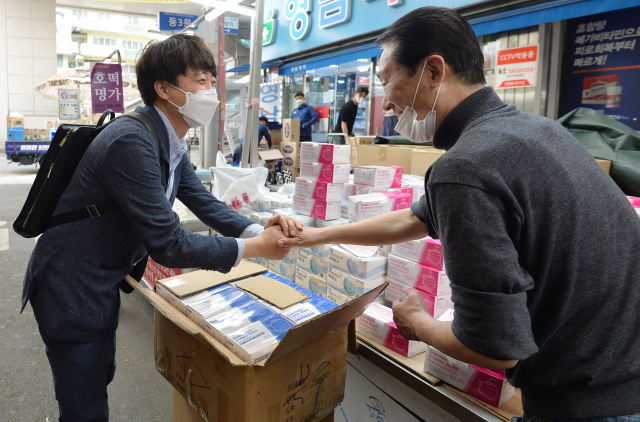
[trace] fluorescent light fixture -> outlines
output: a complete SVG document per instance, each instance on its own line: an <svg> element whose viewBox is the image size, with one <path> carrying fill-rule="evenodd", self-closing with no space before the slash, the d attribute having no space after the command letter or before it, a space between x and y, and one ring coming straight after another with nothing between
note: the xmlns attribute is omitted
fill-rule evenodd
<svg viewBox="0 0 640 422"><path fill-rule="evenodd" d="M367 63L368 61L368 59L357 59L358 63L359 62Z"/></svg>
<svg viewBox="0 0 640 422"><path fill-rule="evenodd" d="M339 66L335 65L331 65L328 67L332 68L336 68Z"/></svg>
<svg viewBox="0 0 640 422"><path fill-rule="evenodd" d="M369 68L365 66L360 66L362 67L358 67L358 71L361 72L367 72L365 71L369 70Z"/></svg>
<svg viewBox="0 0 640 422"><path fill-rule="evenodd" d="M170 36L168 35L156 30L147 30L147 35L151 38L160 41L166 40Z"/></svg>
<svg viewBox="0 0 640 422"><path fill-rule="evenodd" d="M190 0L191 2L214 8L205 12L205 19L210 22L225 12L231 12L248 16L255 17L255 10L250 7L238 5L243 0L230 0L226 1L214 0Z"/></svg>

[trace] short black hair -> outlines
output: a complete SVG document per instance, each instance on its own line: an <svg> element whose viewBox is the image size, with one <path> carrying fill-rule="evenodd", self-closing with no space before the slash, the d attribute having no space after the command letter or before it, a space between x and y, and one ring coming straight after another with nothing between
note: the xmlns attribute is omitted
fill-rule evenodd
<svg viewBox="0 0 640 422"><path fill-rule="evenodd" d="M295 97L302 96L303 98L305 97L304 93L300 92L297 92L295 95Z"/></svg>
<svg viewBox="0 0 640 422"><path fill-rule="evenodd" d="M136 65L137 83L143 102L148 105L153 104L157 97L154 85L156 81L165 81L177 87L177 79L180 74L185 75L189 65L198 70L211 72L212 76L217 77L217 70L213 54L202 38L195 35L176 34L160 42L152 41L146 45Z"/></svg>
<svg viewBox="0 0 640 422"><path fill-rule="evenodd" d="M369 89L366 87L358 87L356 91L356 94L363 93L366 95L369 95Z"/></svg>
<svg viewBox="0 0 640 422"><path fill-rule="evenodd" d="M268 124L268 118L265 116L260 116L259 119L259 121L262 121Z"/></svg>
<svg viewBox="0 0 640 422"><path fill-rule="evenodd" d="M474 32L469 23L457 12L448 8L436 7L422 7L406 14L391 25L376 41L378 45L391 44L395 46L391 60L404 67L411 77L416 73L418 65L427 57L434 54L442 56L446 63L450 65L455 75L463 82L470 85L486 83L483 69L484 65L484 57Z"/></svg>

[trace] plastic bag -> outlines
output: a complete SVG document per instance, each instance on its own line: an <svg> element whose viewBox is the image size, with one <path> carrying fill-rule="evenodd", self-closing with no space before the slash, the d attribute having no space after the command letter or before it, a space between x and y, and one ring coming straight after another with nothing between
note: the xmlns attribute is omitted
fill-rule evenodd
<svg viewBox="0 0 640 422"><path fill-rule="evenodd" d="M265 185L268 174L268 169L264 167L250 168L241 168L228 166L226 167L211 167L212 181L212 192L214 196L236 210L258 199L271 191Z"/></svg>
<svg viewBox="0 0 640 422"><path fill-rule="evenodd" d="M221 151L219 151L217 152L216 163L216 167L220 168L229 167L230 167L227 163L226 159L224 155Z"/></svg>

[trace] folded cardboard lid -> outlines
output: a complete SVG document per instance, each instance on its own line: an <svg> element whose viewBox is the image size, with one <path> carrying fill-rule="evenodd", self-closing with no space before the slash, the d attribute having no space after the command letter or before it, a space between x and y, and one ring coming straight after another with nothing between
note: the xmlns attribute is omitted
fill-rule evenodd
<svg viewBox="0 0 640 422"><path fill-rule="evenodd" d="M268 270L260 265L252 262L243 260L237 267L233 268L229 272L225 274L215 271L211 271L201 270L157 281L161 284L177 297L182 298L219 285L242 279L266 272Z"/></svg>
<svg viewBox="0 0 640 422"><path fill-rule="evenodd" d="M259 158L266 161L278 159L282 159L284 157L283 156L279 150L275 149L270 149L272 150L259 150L258 152Z"/></svg>
<svg viewBox="0 0 640 422"><path fill-rule="evenodd" d="M264 276L256 276L241 281L235 284L236 287L252 294L282 309L307 300L309 297L301 292L277 280Z"/></svg>

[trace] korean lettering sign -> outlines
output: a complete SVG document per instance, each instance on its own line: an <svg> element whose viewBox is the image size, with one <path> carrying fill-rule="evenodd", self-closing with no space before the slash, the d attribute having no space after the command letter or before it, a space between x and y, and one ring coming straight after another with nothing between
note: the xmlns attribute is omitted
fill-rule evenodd
<svg viewBox="0 0 640 422"><path fill-rule="evenodd" d="M76 89L58 89L59 111L59 120L74 120L78 119L80 114L79 105L79 91Z"/></svg>
<svg viewBox="0 0 640 422"><path fill-rule="evenodd" d="M182 30L188 27L199 17L196 15L182 14L178 13L164 12L158 12L158 29L161 31L171 31Z"/></svg>
<svg viewBox="0 0 640 422"><path fill-rule="evenodd" d="M93 113L98 114L110 109L118 113L124 113L124 102L121 64L114 64L96 63L91 72L91 92Z"/></svg>
<svg viewBox="0 0 640 422"><path fill-rule="evenodd" d="M260 93L260 116L266 116L270 122L279 122L282 116L281 113L282 104L281 95L282 91L281 82L274 82L270 83L261 84Z"/></svg>
<svg viewBox="0 0 640 422"><path fill-rule="evenodd" d="M640 7L636 7L568 20L566 28L566 39L562 61L562 76L560 88L559 117L579 107L586 107L601 111L606 115L636 130L640 130L640 124L633 118L640 118L640 103L636 100L640 95L640 86L637 82L640 76L640 47L637 43L640 36L640 25L637 18Z"/></svg>
<svg viewBox="0 0 640 422"><path fill-rule="evenodd" d="M538 45L535 45L498 51L495 78L495 89L525 87L532 87L536 85L538 50Z"/></svg>

